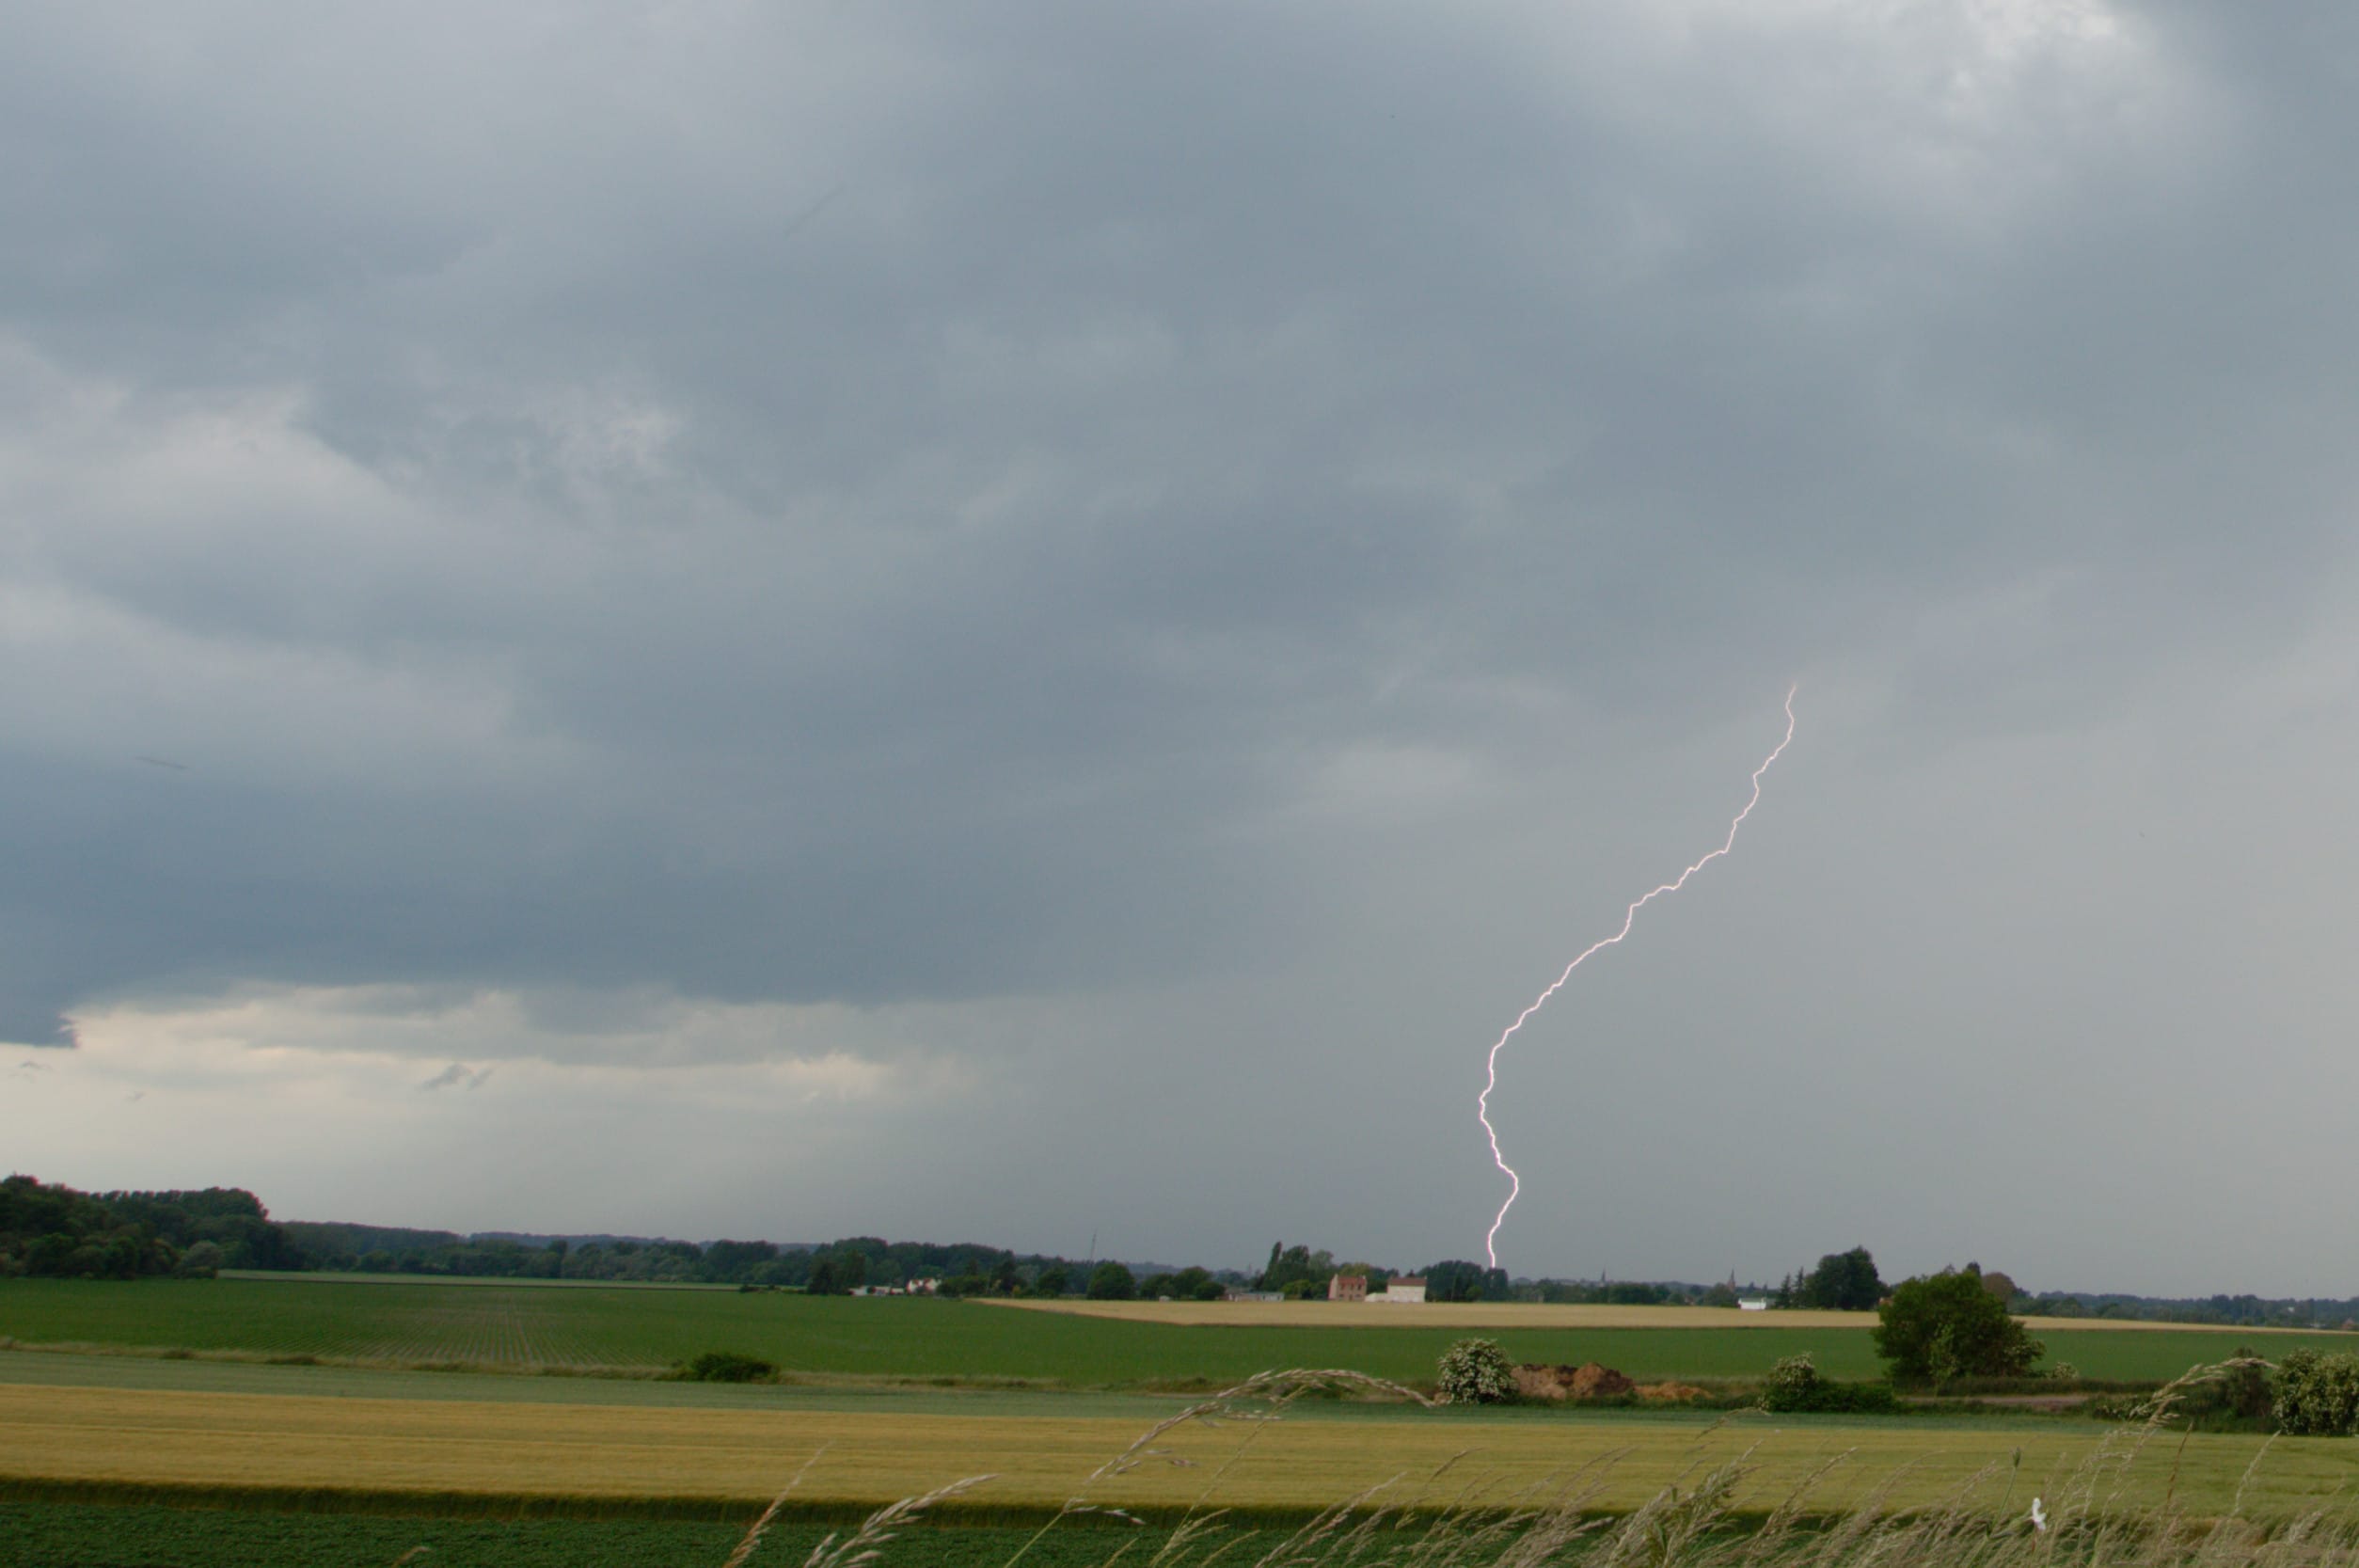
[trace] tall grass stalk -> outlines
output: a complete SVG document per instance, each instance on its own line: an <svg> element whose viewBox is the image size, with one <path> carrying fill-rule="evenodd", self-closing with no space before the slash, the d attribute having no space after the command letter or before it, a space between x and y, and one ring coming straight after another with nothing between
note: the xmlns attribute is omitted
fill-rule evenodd
<svg viewBox="0 0 2359 1568"><path fill-rule="evenodd" d="M2264 1445L2245 1472L2225 1513L2200 1516L2181 1505L2177 1483L2183 1436L2160 1504L2134 1508L2124 1503L2132 1469L2173 1424L2173 1412L2190 1391L2244 1363L2199 1367L2162 1389L2076 1465L2047 1476L2027 1504L2020 1451L1965 1479L1935 1504L1900 1508L1891 1502L1909 1467L1889 1472L1862 1497L1839 1511L1813 1506L1813 1495L1855 1455L1830 1456L1767 1509L1738 1514L1753 1450L1661 1488L1632 1512L1612 1516L1593 1506L1615 1458L1609 1455L1555 1481L1501 1498L1480 1476L1459 1481L1457 1459L1443 1464L1403 1497L1399 1475L1338 1501L1300 1527L1263 1545L1258 1532L1230 1529L1208 1504L1218 1481L1266 1428L1305 1394L1322 1388L1433 1402L1399 1385L1344 1370L1266 1371L1156 1423L1090 1474L1058 1513L1007 1559L1013 1568L1061 1521L1087 1513L1138 1524L1134 1515L1089 1500L1093 1484L1149 1464L1191 1465L1164 1442L1175 1429L1191 1424L1242 1426L1240 1444L1145 1568L2359 1568L2359 1518L2347 1485L2305 1513L2274 1522L2245 1515L2246 1493L2271 1449ZM804 1568L862 1568L886 1560L885 1546L933 1504L983 1483L978 1476L880 1510L848 1538L824 1540ZM745 1568L776 1501L725 1566ZM1105 1568L1129 1553L1126 1540L1100 1561ZM1454 1496L1433 1504L1447 1481L1458 1483Z"/></svg>

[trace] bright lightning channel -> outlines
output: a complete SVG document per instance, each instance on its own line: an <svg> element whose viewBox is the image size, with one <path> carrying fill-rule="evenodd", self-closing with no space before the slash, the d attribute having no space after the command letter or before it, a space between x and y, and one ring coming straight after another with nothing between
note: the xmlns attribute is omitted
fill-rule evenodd
<svg viewBox="0 0 2359 1568"><path fill-rule="evenodd" d="M1659 896L1679 891L1703 866L1731 852L1740 827L1760 800L1763 777L1795 737L1793 702L1798 686L1788 689L1783 708L1788 724L1783 737L1751 773L1751 796L1733 819L1725 842L1685 869L1674 880L1659 886L1629 904L1621 929L1579 953L1564 968L1558 977L1525 1009L1490 1048L1485 1088L1478 1099L1478 1113L1497 1168L1509 1178L1511 1189L1485 1235L1488 1266L1496 1268L1496 1237L1520 1192L1520 1178L1503 1157L1496 1132L1488 1115L1488 1104L1497 1082L1497 1059L1511 1037L1567 982L1583 962L1601 950L1621 943L1631 931L1638 911Z"/></svg>

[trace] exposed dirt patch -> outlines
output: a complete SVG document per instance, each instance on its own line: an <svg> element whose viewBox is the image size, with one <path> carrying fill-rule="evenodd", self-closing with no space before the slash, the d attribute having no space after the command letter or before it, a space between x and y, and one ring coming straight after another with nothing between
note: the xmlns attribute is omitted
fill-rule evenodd
<svg viewBox="0 0 2359 1568"><path fill-rule="evenodd" d="M1575 1367L1571 1365L1522 1364L1512 1370L1518 1391L1526 1398L1558 1401L1608 1398L1630 1393L1637 1387L1632 1379L1620 1371L1593 1362Z"/></svg>

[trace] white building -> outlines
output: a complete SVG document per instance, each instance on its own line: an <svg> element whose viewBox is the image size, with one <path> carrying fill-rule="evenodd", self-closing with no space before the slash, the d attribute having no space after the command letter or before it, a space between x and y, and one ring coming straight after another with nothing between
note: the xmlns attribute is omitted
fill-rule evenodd
<svg viewBox="0 0 2359 1568"><path fill-rule="evenodd" d="M1422 1276L1398 1276L1389 1281L1385 1291L1370 1294L1367 1299L1372 1302L1397 1304L1423 1304L1426 1300L1426 1278Z"/></svg>

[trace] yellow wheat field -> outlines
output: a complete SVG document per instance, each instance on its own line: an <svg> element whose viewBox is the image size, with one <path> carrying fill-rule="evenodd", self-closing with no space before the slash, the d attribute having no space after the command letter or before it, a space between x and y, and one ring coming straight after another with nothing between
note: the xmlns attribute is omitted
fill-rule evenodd
<svg viewBox="0 0 2359 1568"><path fill-rule="evenodd" d="M1316 1301L1272 1303L1245 1302L1037 1300L971 1298L996 1307L1177 1324L1230 1324L1316 1327L1460 1327L1501 1330L1517 1328L1785 1329L1842 1328L1867 1331L1876 1321L1873 1313L1806 1310L1748 1312L1711 1307L1504 1303L1434 1303L1404 1305ZM2203 1331L2206 1325L2129 1320L2053 1319L2034 1317L2022 1320L2034 1333L2050 1330ZM2236 1328L2240 1336L2317 1332L2309 1329Z"/></svg>
<svg viewBox="0 0 2359 1568"><path fill-rule="evenodd" d="M1087 1477L1138 1436L1138 1423L1109 1418L645 1408L326 1398L70 1387L0 1386L0 1489L12 1482L163 1486L214 1493L286 1489L604 1502L679 1500L756 1508L808 1463L799 1499L872 1505L987 1471L1001 1478L969 1499L983 1508L1053 1507L1079 1495L1091 1503L1178 1509L1207 1496L1214 1506L1317 1509L1374 1485L1401 1499L1455 1458L1450 1491L1479 1478L1490 1494L1589 1477L1595 1507L1626 1507L1743 1453L1754 1466L1738 1505L1765 1507L1785 1497L1818 1465L1837 1462L1812 1496L1825 1509L1855 1505L1884 1484L1893 1504L1939 1501L1988 1469L1973 1495L1979 1505L2013 1508L2078 1467L2107 1436L2096 1424L2047 1433L1783 1424L1761 1417L1711 1426L1556 1419L1489 1421L1446 1413L1430 1419L1323 1419L1178 1429L1156 1445L1191 1467L1154 1459L1086 1485ZM2248 1437L2195 1435L2180 1450L2175 1435L2128 1471L2124 1503L2153 1504L2171 1484L2182 1505L2224 1508L2259 1445ZM2284 1514L2342 1493L2359 1481L2359 1444L2285 1439L2272 1448L2246 1494L2247 1510ZM2002 1490L2012 1449L2022 1456L2011 1491Z"/></svg>

